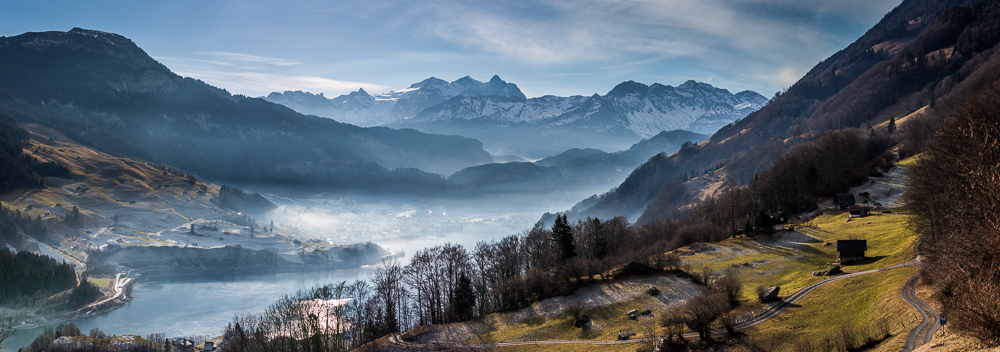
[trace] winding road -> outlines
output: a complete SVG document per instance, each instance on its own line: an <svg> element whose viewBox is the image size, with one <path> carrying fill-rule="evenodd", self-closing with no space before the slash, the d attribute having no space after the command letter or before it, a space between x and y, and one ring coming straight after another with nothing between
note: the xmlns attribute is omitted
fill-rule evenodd
<svg viewBox="0 0 1000 352"><path fill-rule="evenodd" d="M918 297L915 293L915 288L919 278L919 274L916 274L908 280L903 289L903 298L919 311L922 317L921 321L910 333L903 348L903 352L908 352L912 351L919 346L930 342L934 335L935 330L939 325L940 315ZM922 335L924 337L919 344L916 344Z"/></svg>
<svg viewBox="0 0 1000 352"><path fill-rule="evenodd" d="M773 318L818 288L830 283L848 278L874 273L883 272L908 266L918 265L918 261L914 259L906 262L877 269L831 277L802 288L778 304L750 320L736 325L736 330L743 330L762 323ZM482 344L426 343L413 342L402 340L398 334L394 334L389 338L392 343L403 346L416 347L443 347L455 349L469 348L474 349L509 346L557 344L614 345L643 342L658 338L659 337L649 337L618 341L557 340L519 341L502 342ZM914 275L904 287L903 298L919 310L925 319L910 333L904 351L912 351L915 340L923 333L924 338L923 343L929 342L937 325L938 314L913 293L918 276ZM698 338L698 333L689 333L682 335L686 338ZM712 330L712 334L721 334L727 332L723 329ZM929 317L935 318L928 322Z"/></svg>

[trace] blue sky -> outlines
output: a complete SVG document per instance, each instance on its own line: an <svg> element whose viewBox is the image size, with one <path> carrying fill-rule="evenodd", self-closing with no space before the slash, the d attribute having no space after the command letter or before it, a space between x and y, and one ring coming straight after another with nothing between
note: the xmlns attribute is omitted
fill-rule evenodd
<svg viewBox="0 0 1000 352"><path fill-rule="evenodd" d="M485 81L495 74L518 85L527 96L604 94L623 80L674 85L692 79L735 91L750 89L767 96L791 84L821 60L854 41L897 4L900 0L654 0L478 1L474 0L268 1L250 0L144 1L0 1L0 35L9 36L31 31L65 31L77 27L118 33L129 38L176 73L200 79L235 93L259 97L273 91L304 90L332 97L362 88L373 94L401 89L431 76L451 81L466 75Z"/></svg>

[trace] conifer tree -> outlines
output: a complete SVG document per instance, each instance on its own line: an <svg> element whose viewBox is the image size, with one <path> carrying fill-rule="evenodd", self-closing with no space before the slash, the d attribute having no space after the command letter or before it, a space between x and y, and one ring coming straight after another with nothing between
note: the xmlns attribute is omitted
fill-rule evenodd
<svg viewBox="0 0 1000 352"><path fill-rule="evenodd" d="M564 214L562 215L557 215L552 228L553 239L556 244L560 262L565 262L572 257L576 256L574 240L572 230L567 220L567 216Z"/></svg>

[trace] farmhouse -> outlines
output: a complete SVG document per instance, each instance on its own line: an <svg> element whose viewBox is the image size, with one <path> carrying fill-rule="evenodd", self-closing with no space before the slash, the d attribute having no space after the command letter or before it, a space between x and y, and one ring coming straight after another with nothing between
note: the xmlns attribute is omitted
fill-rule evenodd
<svg viewBox="0 0 1000 352"><path fill-rule="evenodd" d="M848 208L850 218L853 218L869 216L871 208L863 206L852 206Z"/></svg>
<svg viewBox="0 0 1000 352"><path fill-rule="evenodd" d="M856 261L860 261L864 259L867 248L867 240L837 240L837 250L840 256L840 262L843 264Z"/></svg>
<svg viewBox="0 0 1000 352"><path fill-rule="evenodd" d="M853 194L836 194L835 199L835 204L839 210L845 210L852 206L856 205L856 202Z"/></svg>

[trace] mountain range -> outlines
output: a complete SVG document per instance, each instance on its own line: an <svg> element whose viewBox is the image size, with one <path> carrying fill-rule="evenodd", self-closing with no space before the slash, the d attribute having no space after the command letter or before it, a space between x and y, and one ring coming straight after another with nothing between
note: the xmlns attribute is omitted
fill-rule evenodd
<svg viewBox="0 0 1000 352"><path fill-rule="evenodd" d="M452 134L479 139L492 154L513 154L532 159L550 156L572 148L596 148L606 150L623 150L643 138L650 138L663 131L686 130L705 134L712 133L762 107L769 100L756 92L745 91L734 94L708 84L688 81L676 87L655 83L651 85L630 81L619 84L605 95L559 97L550 95L527 99L515 84L508 83L495 74L488 82L481 82L466 76L450 83L433 77L412 85L406 89L373 96L363 90L329 99L323 96L299 91L269 94L266 100L284 105L303 113L326 117L362 126L380 125L398 128L410 128L429 133Z"/></svg>
<svg viewBox="0 0 1000 352"><path fill-rule="evenodd" d="M352 190L413 191L441 188L445 181L442 176L466 167L492 162L492 158L477 140L456 136L447 136L381 127L364 128L325 118L303 115L281 105L229 93L194 79L178 76L150 57L132 41L118 34L75 28L67 32L40 32L0 38L0 114L22 123L37 123L63 132L70 138L110 154L123 155L172 166L197 175L232 184L274 184L290 187L320 187Z"/></svg>

